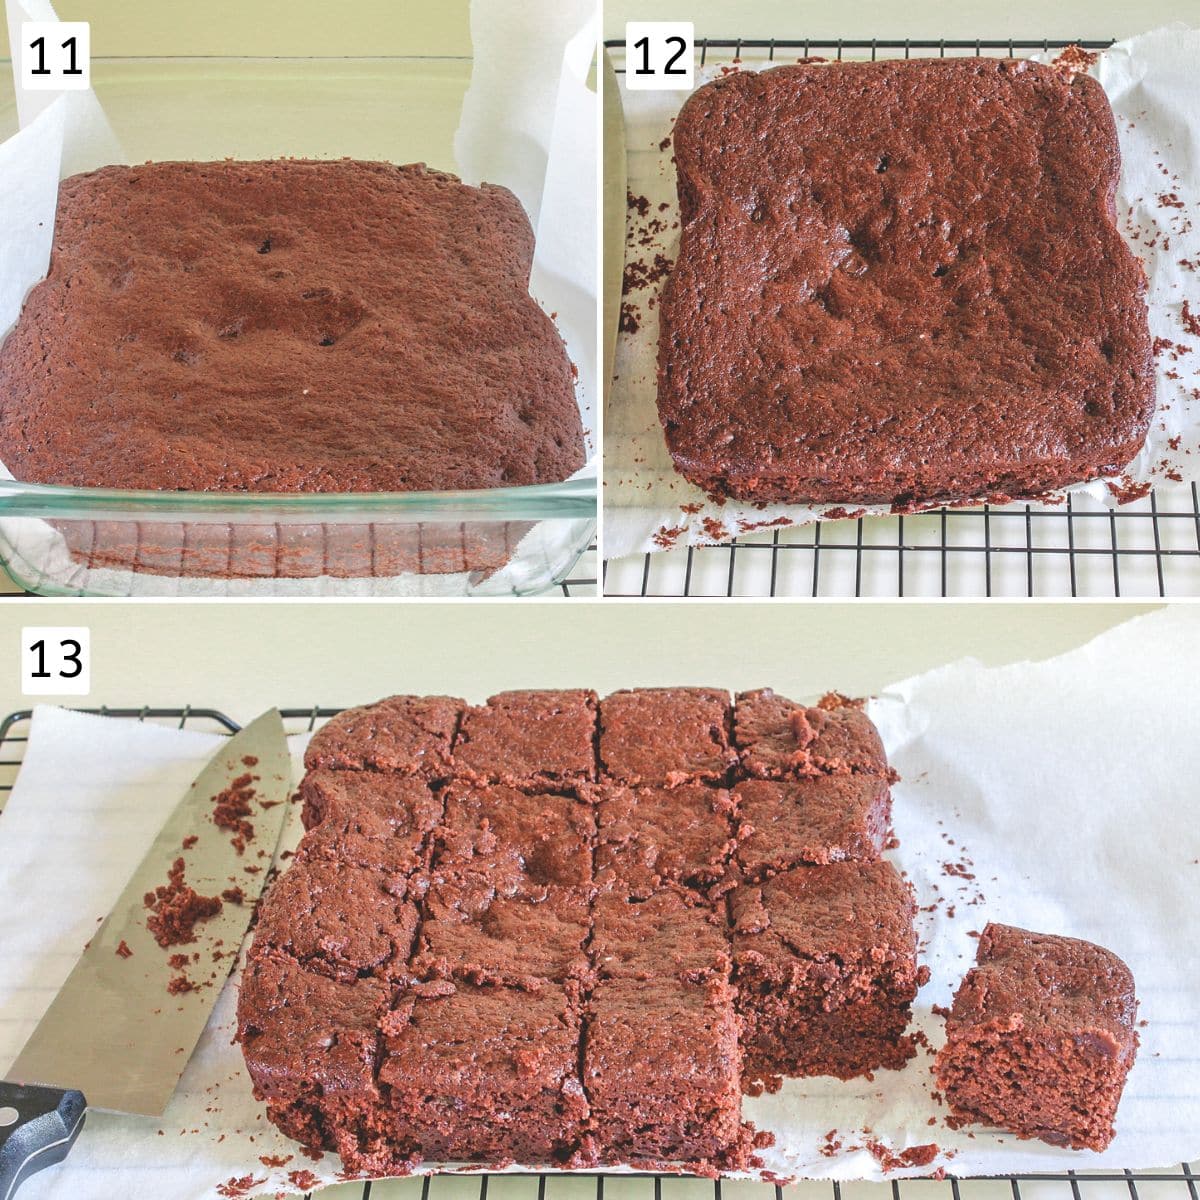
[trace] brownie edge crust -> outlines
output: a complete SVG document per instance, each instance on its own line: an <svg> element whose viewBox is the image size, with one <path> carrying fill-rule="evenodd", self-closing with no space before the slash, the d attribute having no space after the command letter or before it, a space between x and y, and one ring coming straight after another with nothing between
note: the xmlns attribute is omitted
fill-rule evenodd
<svg viewBox="0 0 1200 1200"><path fill-rule="evenodd" d="M755 502L916 504L1034 495L1124 468L1144 443L1154 406L1154 377L1142 270L1115 226L1114 198L1121 165L1114 119L1103 90L1092 78L1029 62L979 59L797 65L729 75L698 90L683 107L673 133L682 224L680 251L661 301L658 410L677 471L710 494Z"/></svg>

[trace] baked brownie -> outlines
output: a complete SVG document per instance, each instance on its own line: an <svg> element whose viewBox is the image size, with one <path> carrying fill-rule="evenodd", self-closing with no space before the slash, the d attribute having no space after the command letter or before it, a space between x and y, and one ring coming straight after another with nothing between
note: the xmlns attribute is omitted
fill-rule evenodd
<svg viewBox="0 0 1200 1200"><path fill-rule="evenodd" d="M606 1160L654 1169L663 1164L682 1166L695 1173L710 1174L744 1165L740 1116L741 1057L731 988L726 980L713 978L702 984L687 984L672 980L602 980L597 984L587 1006L587 1030L583 1053L584 1084L591 1106L590 1128Z"/></svg>
<svg viewBox="0 0 1200 1200"><path fill-rule="evenodd" d="M846 860L873 861L879 859L890 831L891 797L887 778L870 775L838 775L791 780L748 780L737 785L733 790L738 822L736 861L744 877L752 881L804 864L824 864Z"/></svg>
<svg viewBox="0 0 1200 1200"><path fill-rule="evenodd" d="M602 770L614 781L632 785L673 786L686 782L723 780L736 759L728 738L730 709L728 692L706 688L659 688L619 691L608 696L601 705L599 750Z"/></svg>
<svg viewBox="0 0 1200 1200"><path fill-rule="evenodd" d="M572 795L528 793L509 787L453 783L445 790L445 816L437 834L438 850L433 879L470 873L483 877L498 890L510 893L534 894L552 884L583 890L591 885L595 815L591 804Z"/></svg>
<svg viewBox="0 0 1200 1200"><path fill-rule="evenodd" d="M349 161L277 161L168 162L106 167L61 183L49 275L30 294L18 324L0 350L0 457L18 478L31 482L139 489L278 492L363 492L490 488L563 480L585 462L570 361L554 325L527 292L535 239L516 196L491 184L476 188L423 166Z"/></svg>
<svg viewBox="0 0 1200 1200"><path fill-rule="evenodd" d="M409 895L410 885L407 877L345 862L310 859L302 853L272 885L261 902L254 946L293 958L312 971L350 980L366 974L388 977L403 973L411 951L418 920L418 908Z"/></svg>
<svg viewBox="0 0 1200 1200"><path fill-rule="evenodd" d="M318 769L306 774L298 795L303 804L302 820L307 832L303 842L303 853L311 858L326 858L387 871L411 874L427 866L428 836L441 820L443 804L422 778L378 772Z"/></svg>
<svg viewBox="0 0 1200 1200"><path fill-rule="evenodd" d="M722 904L717 910L679 888L668 886L641 900L617 888L600 892L593 903L590 960L599 978L662 981L668 979L699 981L712 975L728 979L730 964L730 939Z"/></svg>
<svg viewBox="0 0 1200 1200"><path fill-rule="evenodd" d="M375 1078L379 1024L389 1005L389 988L373 979L334 980L305 970L287 959L252 952L241 982L238 1003L238 1036L257 1099L266 1101L269 1119L288 1135L306 1146L340 1151L348 1169L355 1169L355 1126L362 1111L380 1103Z"/></svg>
<svg viewBox="0 0 1200 1200"><path fill-rule="evenodd" d="M342 712L316 731L306 748L305 768L368 769L438 777L448 773L452 743L465 702L451 697L399 695Z"/></svg>
<svg viewBox="0 0 1200 1200"><path fill-rule="evenodd" d="M378 1080L386 1092L386 1108L369 1114L388 1149L399 1164L415 1156L430 1160L563 1164L578 1153L589 1105L579 1075L580 1014L576 993L548 982L534 992L453 984L402 994L394 1012L383 1020L384 1044Z"/></svg>
<svg viewBox="0 0 1200 1200"><path fill-rule="evenodd" d="M806 707L764 688L737 695L733 729L742 767L750 776L763 778L854 773L887 775L888 769L884 748L874 725L861 709L852 703L834 703L829 707Z"/></svg>
<svg viewBox="0 0 1200 1200"><path fill-rule="evenodd" d="M666 880L706 890L724 877L734 844L732 834L733 805L728 790L700 785L685 785L673 788L643 788L605 787L596 807L598 827L595 863L597 882L603 885L610 876L634 897L648 897Z"/></svg>
<svg viewBox="0 0 1200 1200"><path fill-rule="evenodd" d="M595 779L595 734L597 699L595 693L587 690L506 692L490 698L485 706L469 708L464 714L453 751L453 771L457 776L521 787L554 787Z"/></svg>
<svg viewBox="0 0 1200 1200"><path fill-rule="evenodd" d="M899 1068L912 1056L915 1048L903 1034L909 1022L911 1003L927 973L916 964L915 904L909 887L887 861L802 867L732 893L733 956L748 1075L830 1075L848 1079L878 1068Z"/></svg>
<svg viewBox="0 0 1200 1200"><path fill-rule="evenodd" d="M1155 386L1142 270L1116 227L1114 201L1121 161L1113 116L1100 84L1086 76L1026 61L974 58L797 65L731 74L697 90L680 111L672 134L682 222L680 250L662 298L657 405L675 467L708 493L756 502L914 505L1030 495L1121 469L1141 450L1154 408Z"/></svg>
<svg viewBox="0 0 1200 1200"><path fill-rule="evenodd" d="M955 996L946 1027L947 1040L936 1061L936 1079L957 1124L982 1123L1072 1149L1104 1150L1114 1136L1115 1115L1138 1044L1134 982L1127 965L1113 953L1090 942L989 923L979 941L976 966L968 973Z"/></svg>

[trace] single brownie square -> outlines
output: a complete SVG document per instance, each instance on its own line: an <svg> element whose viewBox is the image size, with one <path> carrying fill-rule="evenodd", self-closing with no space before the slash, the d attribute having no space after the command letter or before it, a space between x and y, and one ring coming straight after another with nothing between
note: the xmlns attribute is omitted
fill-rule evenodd
<svg viewBox="0 0 1200 1200"><path fill-rule="evenodd" d="M1154 411L1155 385L1142 270L1116 225L1114 199L1121 166L1114 117L1100 84L1086 75L1023 60L972 58L795 65L731 74L695 91L680 111L672 133L682 224L680 248L660 305L658 409L675 468L704 491L751 502L911 505L1036 495L1084 479L1117 473L1139 453Z"/></svg>
<svg viewBox="0 0 1200 1200"><path fill-rule="evenodd" d="M730 939L723 903L716 907L702 901L682 889L669 886L645 898L636 898L617 888L600 892L594 902L592 916L591 963L600 978L661 981L669 978L698 981L712 975L728 978L730 963Z"/></svg>
<svg viewBox="0 0 1200 1200"><path fill-rule="evenodd" d="M465 702L445 696L401 696L384 699L371 705L346 710L317 730L308 744L304 759L306 768L369 769L438 777L448 774L451 746Z"/></svg>
<svg viewBox="0 0 1200 1200"><path fill-rule="evenodd" d="M591 884L595 818L592 804L571 795L527 793L511 787L453 783L445 792L445 817L436 835L438 847L433 878L470 873L486 875L491 885L505 894L526 894L553 885L586 890Z"/></svg>
<svg viewBox="0 0 1200 1200"><path fill-rule="evenodd" d="M968 972L955 996L946 1025L947 1040L936 1061L936 1079L957 1124L980 1123L1074 1149L1104 1150L1113 1138L1115 1115L1138 1045L1134 980L1127 965L1113 953L1090 942L989 923L980 938L976 966Z"/></svg>
<svg viewBox="0 0 1200 1200"><path fill-rule="evenodd" d="M368 974L387 978L405 969L418 923L418 909L409 894L408 878L354 865L308 858L302 854L273 883L261 902L254 946L291 957L309 969L339 979L352 979Z"/></svg>
<svg viewBox="0 0 1200 1200"><path fill-rule="evenodd" d="M913 998L928 972L916 964L915 905L910 889L889 862L802 867L732 893L734 973L748 1074L790 1076L833 1075L845 1080L881 1067L900 1068L915 1050L905 1034Z"/></svg>
<svg viewBox="0 0 1200 1200"><path fill-rule="evenodd" d="M740 1142L741 1059L732 991L726 980L714 978L700 985L668 980L600 980L587 1004L587 1028L584 1043L584 1082L591 1106L590 1128L606 1159L654 1170L665 1164L683 1166L695 1173L709 1174L738 1165Z"/></svg>
<svg viewBox="0 0 1200 1200"><path fill-rule="evenodd" d="M738 694L734 716L734 735L742 767L751 777L780 778L829 774L889 774L886 756L877 729L863 711L853 703L836 703L830 707L801 705L766 688Z"/></svg>
<svg viewBox="0 0 1200 1200"><path fill-rule="evenodd" d="M387 1096L386 1109L378 1114L379 1131L395 1155L418 1155L428 1160L565 1164L578 1152L589 1107L580 1076L580 1013L575 991L548 983L534 992L451 983L402 994L393 1013L386 1017L379 1081Z"/></svg>
<svg viewBox="0 0 1200 1200"><path fill-rule="evenodd" d="M589 690L511 691L491 697L486 705L466 709L453 750L453 774L482 783L499 783L514 787L557 787L595 780L595 736L597 696Z"/></svg>
<svg viewBox="0 0 1200 1200"><path fill-rule="evenodd" d="M845 860L878 861L890 832L891 796L887 778L867 775L843 775L791 780L751 780L739 783L733 792L737 811L738 829L736 860L745 879L756 881L803 864L821 865Z"/></svg>
<svg viewBox="0 0 1200 1200"><path fill-rule="evenodd" d="M597 881L603 885L610 876L632 895L646 898L664 882L675 882L704 890L723 879L734 844L732 834L733 803L727 790L699 785L685 785L673 788L646 788L604 787L596 807L598 829L595 862Z"/></svg>
<svg viewBox="0 0 1200 1200"><path fill-rule="evenodd" d="M685 782L722 781L737 758L729 743L730 706L728 693L715 689L691 687L625 690L611 694L601 703L599 751L602 771L613 780L623 784L673 787Z"/></svg>
<svg viewBox="0 0 1200 1200"><path fill-rule="evenodd" d="M303 853L311 858L325 858L383 870L410 874L426 866L429 835L442 818L443 803L422 778L381 772L319 769L307 773L299 790L304 828Z"/></svg>
<svg viewBox="0 0 1200 1200"><path fill-rule="evenodd" d="M424 918L411 966L421 978L458 979L477 984L500 984L534 990L545 981L564 982L585 977L588 969L589 904L587 890L556 885L516 888L511 894L499 889L494 881L476 873L442 876L430 889L425 899Z"/></svg>
<svg viewBox="0 0 1200 1200"><path fill-rule="evenodd" d="M347 1132L355 1128L360 1111L380 1103L375 1078L379 1024L389 1005L390 989L373 979L334 980L305 970L289 960L252 951L241 984L238 1000L238 1036L257 1099L267 1102L269 1118L286 1134L309 1147L341 1151L348 1169L354 1169L355 1138Z"/></svg>

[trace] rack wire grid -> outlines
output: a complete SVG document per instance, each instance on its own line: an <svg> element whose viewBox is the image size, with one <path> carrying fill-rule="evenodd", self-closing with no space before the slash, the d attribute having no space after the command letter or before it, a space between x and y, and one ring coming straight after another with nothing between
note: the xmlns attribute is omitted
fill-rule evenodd
<svg viewBox="0 0 1200 1200"><path fill-rule="evenodd" d="M1167 597L1200 595L1200 497L1195 484L1163 484L1143 499L1113 510L1086 497L1071 496L1060 506L1024 503L941 509L914 515L823 522L744 535L720 546L689 547L607 561L603 564L603 592L611 596L744 596ZM1058 50L1073 44L1088 50L1107 50L1113 40L909 40L721 39L697 39L700 64L734 61L749 51L756 57L905 58L916 56L1014 56ZM623 73L623 41L606 41L618 73Z"/></svg>
<svg viewBox="0 0 1200 1200"><path fill-rule="evenodd" d="M739 1180L712 1180L666 1175L605 1175L581 1173L445 1175L336 1185L316 1193L321 1200L785 1200L781 1185ZM787 1187L787 1200L1200 1200L1200 1163L1184 1163L1157 1170L1018 1174L981 1178L907 1179L881 1183L822 1181L801 1181ZM210 732L234 734L241 725L218 710L187 705L180 708L81 708L76 711ZM17 777L26 750L31 710L11 712L0 724L0 814ZM341 709L317 706L280 709L288 733L310 732Z"/></svg>

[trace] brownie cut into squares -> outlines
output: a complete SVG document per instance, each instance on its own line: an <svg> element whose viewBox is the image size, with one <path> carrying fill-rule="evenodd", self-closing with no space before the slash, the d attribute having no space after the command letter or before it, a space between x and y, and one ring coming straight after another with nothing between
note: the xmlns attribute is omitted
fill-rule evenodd
<svg viewBox="0 0 1200 1200"><path fill-rule="evenodd" d="M915 1051L906 1033L913 999L929 973L916 962L915 903L910 889L889 862L849 862L797 868L732 893L734 979L737 986L748 1077L832 1075L846 1080L876 1069L902 1067Z"/></svg>
<svg viewBox="0 0 1200 1200"><path fill-rule="evenodd" d="M883 745L875 726L858 705L833 696L819 706L804 706L765 688L738 694L734 716L735 739L743 770L750 776L769 779L830 774L890 774Z"/></svg>
<svg viewBox="0 0 1200 1200"><path fill-rule="evenodd" d="M305 768L366 769L424 775L435 778L448 774L451 748L465 702L452 697L397 695L370 705L349 709L334 717L313 734L305 753Z"/></svg>
<svg viewBox="0 0 1200 1200"><path fill-rule="evenodd" d="M306 858L302 852L287 870L275 880L261 902L254 946L291 957L314 972L349 980L368 974L384 978L404 973L418 923L418 907L409 893L408 878L349 863Z"/></svg>
<svg viewBox="0 0 1200 1200"><path fill-rule="evenodd" d="M682 1166L696 1174L710 1174L744 1165L745 1146L740 1118L741 1059L732 991L727 981L716 977L694 985L667 978L656 980L611 979L598 982L587 1004L587 1029L584 1044L584 1083L591 1105L590 1129L606 1160L654 1169L663 1164Z"/></svg>
<svg viewBox="0 0 1200 1200"><path fill-rule="evenodd" d="M599 750L602 770L608 779L624 784L673 787L685 782L722 781L737 759L729 741L730 705L727 691L697 687L630 689L608 695L601 704Z"/></svg>
<svg viewBox="0 0 1200 1200"><path fill-rule="evenodd" d="M667 886L642 899L616 887L599 892L593 904L590 958L596 974L603 979L662 981L668 979L699 981L712 976L728 978L730 966L730 941L723 904L714 907L677 886Z"/></svg>
<svg viewBox="0 0 1200 1200"><path fill-rule="evenodd" d="M981 1123L1071 1149L1103 1150L1113 1139L1115 1116L1138 1043L1134 981L1128 966L1111 951L1086 941L989 923L980 938L976 966L968 972L955 996L946 1024L947 1039L935 1062L936 1079L957 1124Z"/></svg>
<svg viewBox="0 0 1200 1200"><path fill-rule="evenodd" d="M381 772L320 769L307 772L299 791L302 821L307 832L302 843L305 856L349 862L386 871L412 874L426 867L429 836L442 817L443 803L423 778Z"/></svg>
<svg viewBox="0 0 1200 1200"><path fill-rule="evenodd" d="M738 825L736 861L744 878L753 882L803 864L821 865L842 861L878 861L890 833L891 799L888 779L873 775L838 775L789 780L746 780L733 789Z"/></svg>
<svg viewBox="0 0 1200 1200"><path fill-rule="evenodd" d="M453 774L482 783L496 783L525 788L554 788L595 780L595 738L597 698L593 691L581 690L510 691L491 697L485 705L466 709L453 750Z"/></svg>
<svg viewBox="0 0 1200 1200"><path fill-rule="evenodd" d="M595 865L597 880L602 885L609 875L633 895L647 897L666 881L703 889L709 888L724 878L734 845L732 824L733 804L728 790L700 785L683 785L673 788L649 787L603 787L596 808L598 826Z"/></svg>
<svg viewBox="0 0 1200 1200"><path fill-rule="evenodd" d="M658 408L676 470L708 493L753 502L913 505L1029 496L1124 468L1142 448L1155 406L1155 386L1143 272L1115 223L1120 154L1113 113L1097 80L1024 60L977 58L796 65L732 74L698 89L682 108L672 132L682 224L680 247L660 304Z"/></svg>
<svg viewBox="0 0 1200 1200"><path fill-rule="evenodd" d="M589 1107L580 1076L580 1016L578 992L549 982L534 992L451 983L402 993L393 1012L383 1021L384 1045L378 1079L386 1095L386 1109L373 1115L383 1144L402 1159L567 1164L579 1154Z"/></svg>
<svg viewBox="0 0 1200 1200"><path fill-rule="evenodd" d="M306 970L286 958L252 951L242 980L238 1000L238 1034L256 1098L266 1102L270 1119L286 1134L306 1146L340 1151L347 1169L356 1170L358 1114L380 1103L375 1077L379 1025L389 1006L390 988L374 979L335 980Z"/></svg>

